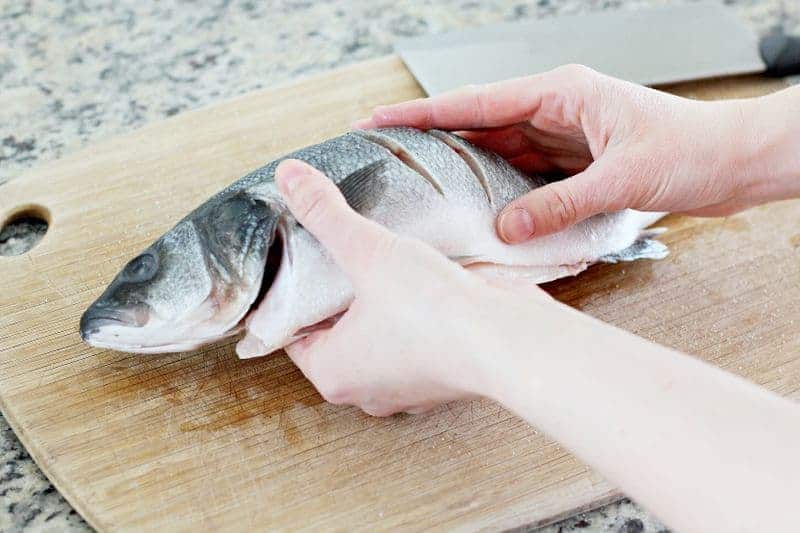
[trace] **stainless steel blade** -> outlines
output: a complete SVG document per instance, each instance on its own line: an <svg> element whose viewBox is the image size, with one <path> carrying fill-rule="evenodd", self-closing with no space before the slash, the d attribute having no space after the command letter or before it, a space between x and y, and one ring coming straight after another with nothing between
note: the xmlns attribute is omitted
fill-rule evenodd
<svg viewBox="0 0 800 533"><path fill-rule="evenodd" d="M566 63L581 63L611 75L646 85L655 85L711 77L760 72L766 68L758 50L758 37L731 10L715 1L637 10L625 10L492 25L449 33L404 40L398 43L397 49L408 67L428 94L434 94L468 84L485 83L541 72Z"/></svg>

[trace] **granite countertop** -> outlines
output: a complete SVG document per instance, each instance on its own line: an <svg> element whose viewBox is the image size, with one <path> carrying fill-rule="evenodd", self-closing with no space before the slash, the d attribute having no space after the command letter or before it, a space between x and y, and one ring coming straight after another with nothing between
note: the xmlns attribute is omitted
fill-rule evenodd
<svg viewBox="0 0 800 533"><path fill-rule="evenodd" d="M391 52L394 39L493 22L599 10L625 9L668 3L664 0L540 0L536 1L468 0L359 0L302 1L212 0L188 4L181 1L126 0L101 2L21 1L0 2L0 187L31 167L75 151L88 144L137 128L144 124L257 89ZM90 529L41 473L0 415L0 531L82 531ZM652 516L625 500L551 526L546 531L660 531L664 529ZM760 33L782 22L788 31L800 31L800 4L791 0L727 0ZM0 236L0 254L19 240L8 234Z"/></svg>

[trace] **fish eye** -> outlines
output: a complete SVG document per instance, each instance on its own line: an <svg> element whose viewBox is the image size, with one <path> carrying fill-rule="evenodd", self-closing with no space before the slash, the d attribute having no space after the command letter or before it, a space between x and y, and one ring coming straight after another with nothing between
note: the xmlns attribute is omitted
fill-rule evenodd
<svg viewBox="0 0 800 533"><path fill-rule="evenodd" d="M152 278L156 273L158 265L157 257L152 252L145 252L132 260L127 264L123 271L125 280L131 282L143 282Z"/></svg>

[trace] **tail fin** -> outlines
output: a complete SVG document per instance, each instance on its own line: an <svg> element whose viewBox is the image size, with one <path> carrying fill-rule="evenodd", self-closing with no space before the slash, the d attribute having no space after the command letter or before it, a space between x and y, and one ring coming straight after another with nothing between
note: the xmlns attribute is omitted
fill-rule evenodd
<svg viewBox="0 0 800 533"><path fill-rule="evenodd" d="M666 228L652 228L641 232L638 237L629 247L614 253L601 257L597 262L610 263L627 262L642 259L664 259L669 253L668 248L662 243L653 238L665 232Z"/></svg>

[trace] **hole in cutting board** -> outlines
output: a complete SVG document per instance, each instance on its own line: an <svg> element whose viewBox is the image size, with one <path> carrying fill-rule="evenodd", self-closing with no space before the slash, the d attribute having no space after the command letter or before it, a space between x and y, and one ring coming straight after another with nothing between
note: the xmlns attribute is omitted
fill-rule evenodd
<svg viewBox="0 0 800 533"><path fill-rule="evenodd" d="M0 256L10 256L24 254L34 247L44 236L48 229L50 220L50 213L46 208L36 205L27 205L16 209L3 221L0 227Z"/></svg>

